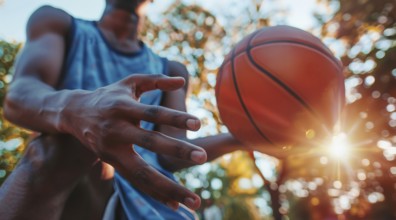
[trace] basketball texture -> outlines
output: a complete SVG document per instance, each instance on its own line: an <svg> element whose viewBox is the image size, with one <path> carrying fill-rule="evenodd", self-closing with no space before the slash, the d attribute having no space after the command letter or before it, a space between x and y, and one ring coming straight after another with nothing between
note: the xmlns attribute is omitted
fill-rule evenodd
<svg viewBox="0 0 396 220"><path fill-rule="evenodd" d="M218 73L216 88L216 97L221 119L233 135L240 141L249 146L262 146L262 151L266 152L267 147L283 148L290 146L310 143L330 135L344 105L345 97L344 78L342 72L342 64L320 40L308 32L289 26L275 26L261 29L251 34L238 43L226 57Z"/></svg>

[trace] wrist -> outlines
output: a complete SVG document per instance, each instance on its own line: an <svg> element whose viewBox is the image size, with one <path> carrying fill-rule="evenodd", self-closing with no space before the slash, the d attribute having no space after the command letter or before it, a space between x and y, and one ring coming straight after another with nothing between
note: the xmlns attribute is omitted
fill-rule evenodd
<svg viewBox="0 0 396 220"><path fill-rule="evenodd" d="M61 92L64 92L63 96L60 100L61 104L59 105L61 106L56 116L55 120L55 124L56 128L59 133L66 133L74 135L73 122L79 119L77 117L81 112L81 106L89 99L88 97L91 92L83 90L65 90Z"/></svg>

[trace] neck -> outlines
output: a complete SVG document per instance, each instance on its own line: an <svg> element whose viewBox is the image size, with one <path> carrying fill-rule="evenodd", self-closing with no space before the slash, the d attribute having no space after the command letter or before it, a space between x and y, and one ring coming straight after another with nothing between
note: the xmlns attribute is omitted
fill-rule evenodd
<svg viewBox="0 0 396 220"><path fill-rule="evenodd" d="M101 29L106 32L110 32L117 40L124 41L126 40L131 41L138 41L138 31L139 17L135 14L129 12L125 10L108 7L105 11L98 24Z"/></svg>
<svg viewBox="0 0 396 220"><path fill-rule="evenodd" d="M129 12L125 10L113 8L106 8L106 9L102 17L98 22L98 26L107 40L113 47L125 52L135 52L140 50L138 35L138 31L139 17L135 14Z"/></svg>

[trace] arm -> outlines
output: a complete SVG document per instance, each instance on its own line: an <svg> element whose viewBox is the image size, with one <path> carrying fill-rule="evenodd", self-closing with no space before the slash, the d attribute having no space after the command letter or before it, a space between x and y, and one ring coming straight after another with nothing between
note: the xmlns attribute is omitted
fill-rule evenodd
<svg viewBox="0 0 396 220"><path fill-rule="evenodd" d="M29 143L24 155L18 165L0 188L0 212L0 216L6 219L59 219L68 195L78 180L92 165L96 161L96 157L84 147L75 139L67 135L41 135ZM55 133L57 129L54 123L54 115L41 115L46 101L56 105L60 105L60 100L46 99L56 93L53 87L58 81L64 53L64 37L68 33L71 22L71 17L63 11L51 7L45 6L38 9L29 19L27 30L27 41L23 51L18 58L14 80L9 89L4 105L5 116L10 120L31 129L51 133Z"/></svg>
<svg viewBox="0 0 396 220"><path fill-rule="evenodd" d="M172 78L159 75L154 76L135 74L111 85L93 91L75 90L65 90L57 91L54 87L59 79L60 73L64 58L65 44L65 39L71 18L65 13L53 8L46 7L39 10L32 17L28 25L28 41L16 64L16 73L5 100L5 115L11 122L29 129L44 133L56 134L63 133L72 135L98 158L112 165L128 180L137 188L158 200L174 208L181 202L193 209L199 208L201 198L170 180L148 165L131 147L134 143L158 153L172 155L195 164L203 163L206 159L206 152L198 147L189 143L171 138L161 133L143 130L139 126L139 121L144 120L159 124L165 124L183 129L197 130L201 126L198 119L185 113L161 107L146 106L138 102L139 96L146 91L157 89L168 91L178 89L184 85L184 79L177 77Z"/></svg>
<svg viewBox="0 0 396 220"><path fill-rule="evenodd" d="M208 162L222 155L238 150L242 149L242 144L235 139L232 135L228 133L222 134L190 140L187 140L186 131L181 129L164 125L156 126L158 131L173 137L185 140L195 145L200 146L206 151L208 158ZM169 72L170 76L179 76L185 78L187 84L182 88L174 91L166 92L162 101L162 105L166 107L182 111L186 111L185 101L187 92L188 82L188 72L184 65L170 60L169 65ZM159 155L158 158L162 166L171 171L176 171L194 165L191 162L180 160L174 157L165 155Z"/></svg>
<svg viewBox="0 0 396 220"><path fill-rule="evenodd" d="M29 129L47 133L59 133L58 125L60 121L59 115L59 111L64 108L65 100L72 91L68 91L56 92L54 88L59 79L65 51L65 37L68 33L71 25L71 17L63 11L47 6L40 8L33 14L29 20L27 28L27 41L16 63L16 69L14 79L9 88L4 105L4 113L6 118L15 123Z"/></svg>

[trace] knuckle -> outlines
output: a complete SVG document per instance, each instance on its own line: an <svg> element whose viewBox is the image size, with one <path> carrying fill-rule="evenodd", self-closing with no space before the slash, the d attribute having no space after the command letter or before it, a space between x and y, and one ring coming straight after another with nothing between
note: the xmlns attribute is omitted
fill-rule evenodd
<svg viewBox="0 0 396 220"><path fill-rule="evenodd" d="M150 178L150 169L148 165L145 165L138 167L133 171L132 176L133 180L141 184L148 185L152 184L151 183Z"/></svg>
<svg viewBox="0 0 396 220"><path fill-rule="evenodd" d="M40 168L42 168L45 163L46 154L45 156L46 151L43 149L45 146L41 140L37 139L36 139L29 143L28 143L26 148L25 155L26 156L21 159L21 163L19 165L25 164L29 164L29 165L32 169L33 170L40 170Z"/></svg>
<svg viewBox="0 0 396 220"><path fill-rule="evenodd" d="M161 112L161 111L160 107L156 106L151 106L153 107L150 107L145 110L144 110L143 114L145 118L154 118L159 117L159 116Z"/></svg>
<svg viewBox="0 0 396 220"><path fill-rule="evenodd" d="M189 159L191 151L191 149L189 149L189 148L178 145L176 147L175 145L176 152L176 156L183 159Z"/></svg>
<svg viewBox="0 0 396 220"><path fill-rule="evenodd" d="M128 105L128 101L124 99L113 99L111 103L110 104L110 108L115 109L119 109L117 110L121 109L126 108L124 107Z"/></svg>
<svg viewBox="0 0 396 220"><path fill-rule="evenodd" d="M186 118L182 115L177 113L174 113L172 116L172 120L175 124L176 123L177 126L181 127L185 127L186 122Z"/></svg>
<svg viewBox="0 0 396 220"><path fill-rule="evenodd" d="M113 145L120 142L119 138L120 136L119 132L117 128L118 127L116 123L111 121L106 121L108 122L103 122L101 126L100 125L99 135L98 140L99 138L99 143L106 146L111 145Z"/></svg>
<svg viewBox="0 0 396 220"><path fill-rule="evenodd" d="M142 77L144 77L144 74L135 74L131 75L124 80L123 79L122 84L129 87L130 85L137 86L134 84L141 80Z"/></svg>
<svg viewBox="0 0 396 220"><path fill-rule="evenodd" d="M125 107L129 104L128 103L125 99L111 99L113 100L109 100L105 102L102 108L104 112L105 111L107 115L114 115L112 116L118 115L121 110L126 108Z"/></svg>
<svg viewBox="0 0 396 220"><path fill-rule="evenodd" d="M101 128L100 133L101 131L101 136L105 141L112 138L112 137L115 133L114 130L113 126L114 127L112 122L103 122Z"/></svg>
<svg viewBox="0 0 396 220"><path fill-rule="evenodd" d="M169 194L171 199L177 201L183 201L184 197L185 199L185 194L184 190L182 190L178 187L175 186L170 189L169 190Z"/></svg>
<svg viewBox="0 0 396 220"><path fill-rule="evenodd" d="M156 145L156 140L155 136L157 136L153 133L148 133L150 134L145 134L140 137L140 144L147 149L153 151L154 149L155 143Z"/></svg>
<svg viewBox="0 0 396 220"><path fill-rule="evenodd" d="M87 143L86 142L87 145L94 154L102 160L107 162L112 161L112 157L111 155L112 151L110 146L112 146L108 140L111 132L107 129L104 128L109 125L107 125L107 123L102 122L100 126L96 129L95 130L99 129L100 133L97 133L92 130L87 129L83 132L83 136Z"/></svg>
<svg viewBox="0 0 396 220"><path fill-rule="evenodd" d="M100 159L101 160L107 163L113 164L117 161L112 153L111 148L106 146L107 145L102 145L98 147L100 148L96 150L96 154Z"/></svg>

